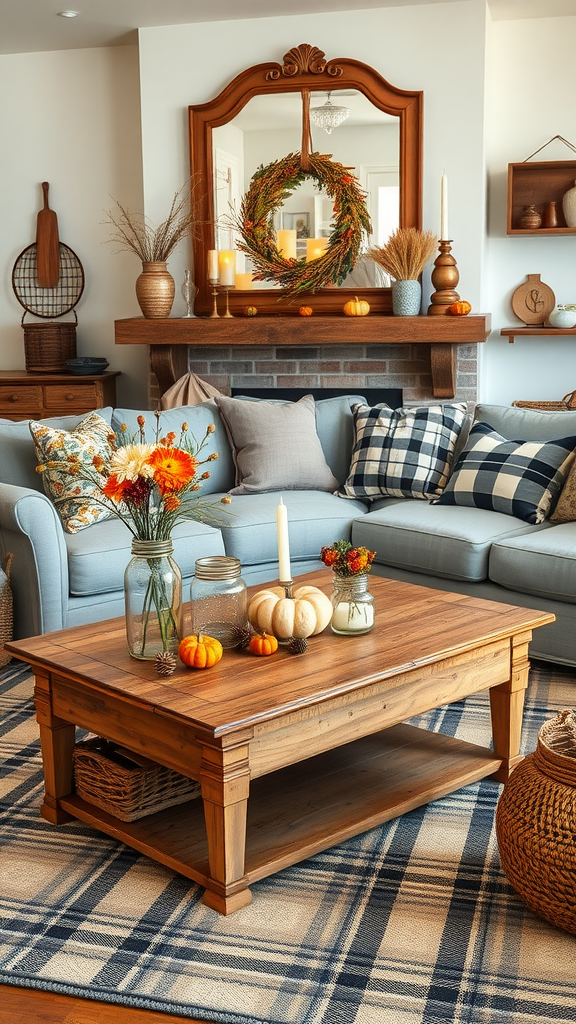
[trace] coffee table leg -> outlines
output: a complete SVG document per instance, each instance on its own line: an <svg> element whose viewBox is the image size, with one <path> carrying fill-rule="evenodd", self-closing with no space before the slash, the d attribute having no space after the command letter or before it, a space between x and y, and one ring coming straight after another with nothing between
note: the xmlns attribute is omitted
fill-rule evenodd
<svg viewBox="0 0 576 1024"><path fill-rule="evenodd" d="M54 824L60 824L73 820L73 816L59 807L59 798L71 794L73 787L73 764L72 757L75 741L75 726L53 714L51 703L50 678L36 673L34 694L37 720L39 724L45 786L44 800L40 812L45 819Z"/></svg>
<svg viewBox="0 0 576 1024"><path fill-rule="evenodd" d="M515 766L523 759L519 752L520 748L525 691L527 687L530 664L528 657L528 645L532 633L511 638L511 674L509 680L490 689L491 716L494 752L504 760L500 769L490 777L500 782L506 782Z"/></svg>
<svg viewBox="0 0 576 1024"><path fill-rule="evenodd" d="M243 742L227 748L204 744L200 773L207 837L210 875L203 899L204 903L224 915L229 914L251 902L251 893L245 878L245 854L247 807L249 792L249 777L248 746Z"/></svg>

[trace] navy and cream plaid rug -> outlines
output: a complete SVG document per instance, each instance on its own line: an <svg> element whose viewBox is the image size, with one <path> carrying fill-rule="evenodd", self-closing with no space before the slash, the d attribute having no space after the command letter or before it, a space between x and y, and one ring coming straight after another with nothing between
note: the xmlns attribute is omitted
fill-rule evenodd
<svg viewBox="0 0 576 1024"><path fill-rule="evenodd" d="M201 904L199 887L79 822L56 827L41 820L42 771L28 669L12 661L0 677L3 706L0 847L0 981L231 1024L430 1024L538 1024L576 1020L576 938L541 921L523 906L501 872L493 824L499 786L483 780L252 886L253 903L225 919ZM524 730L524 751L534 750L538 727L560 708L576 705L576 672L539 664L532 668ZM483 744L489 741L489 714L486 694L422 716L428 727Z"/></svg>

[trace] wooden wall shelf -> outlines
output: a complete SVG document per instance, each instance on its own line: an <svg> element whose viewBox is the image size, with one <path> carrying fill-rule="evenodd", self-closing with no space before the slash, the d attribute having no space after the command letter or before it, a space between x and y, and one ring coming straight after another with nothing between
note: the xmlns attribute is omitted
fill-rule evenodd
<svg viewBox="0 0 576 1024"><path fill-rule="evenodd" d="M508 166L507 235L576 235L576 228L567 228L562 211L562 197L574 185L576 178L576 159L568 161L548 161L512 163ZM551 201L556 201L559 225L552 228L525 229L520 227L520 218L524 207L533 204L542 217L546 205Z"/></svg>
<svg viewBox="0 0 576 1024"><path fill-rule="evenodd" d="M503 328L499 331L501 336L508 337L509 343L513 343L516 337L520 337L526 335L544 335L548 336L561 335L576 335L576 328L566 329L528 325L508 328Z"/></svg>
<svg viewBox="0 0 576 1024"><path fill-rule="evenodd" d="M372 315L359 318L327 315L307 318L296 316L268 316L220 318L180 318L158 319L131 318L115 321L115 344L144 344L150 346L150 362L162 394L188 369L186 346L232 345L279 346L312 346L342 344L429 344L430 348L434 398L452 398L455 394L456 345L484 342L491 331L490 315L458 317L446 316L401 317Z"/></svg>

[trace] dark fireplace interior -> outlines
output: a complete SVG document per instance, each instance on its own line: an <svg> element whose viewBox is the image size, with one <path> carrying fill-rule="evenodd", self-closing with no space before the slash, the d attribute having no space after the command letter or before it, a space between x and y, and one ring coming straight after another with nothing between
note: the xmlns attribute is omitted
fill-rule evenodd
<svg viewBox="0 0 576 1024"><path fill-rule="evenodd" d="M297 401L306 395L312 395L316 401L351 394L358 394L364 396L369 405L373 406L384 403L393 408L401 408L403 399L403 393L401 388L366 388L362 387L342 389L334 388L281 388L260 388L232 387L231 392L232 397L243 396L264 399L274 399L284 401Z"/></svg>

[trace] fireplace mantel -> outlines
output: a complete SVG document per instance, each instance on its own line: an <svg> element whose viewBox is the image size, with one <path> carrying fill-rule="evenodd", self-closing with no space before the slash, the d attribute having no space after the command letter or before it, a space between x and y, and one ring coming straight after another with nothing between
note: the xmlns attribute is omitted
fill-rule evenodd
<svg viewBox="0 0 576 1024"><path fill-rule="evenodd" d="M187 346L234 345L275 346L315 346L345 344L422 344L430 346L433 396L437 398L453 398L456 390L456 345L485 342L490 332L490 314L463 317L435 316L404 317L380 315L369 315L364 317L324 316L302 317L294 315L218 318L123 319L115 321L115 344L137 344L150 346L150 363L162 394L188 369Z"/></svg>

